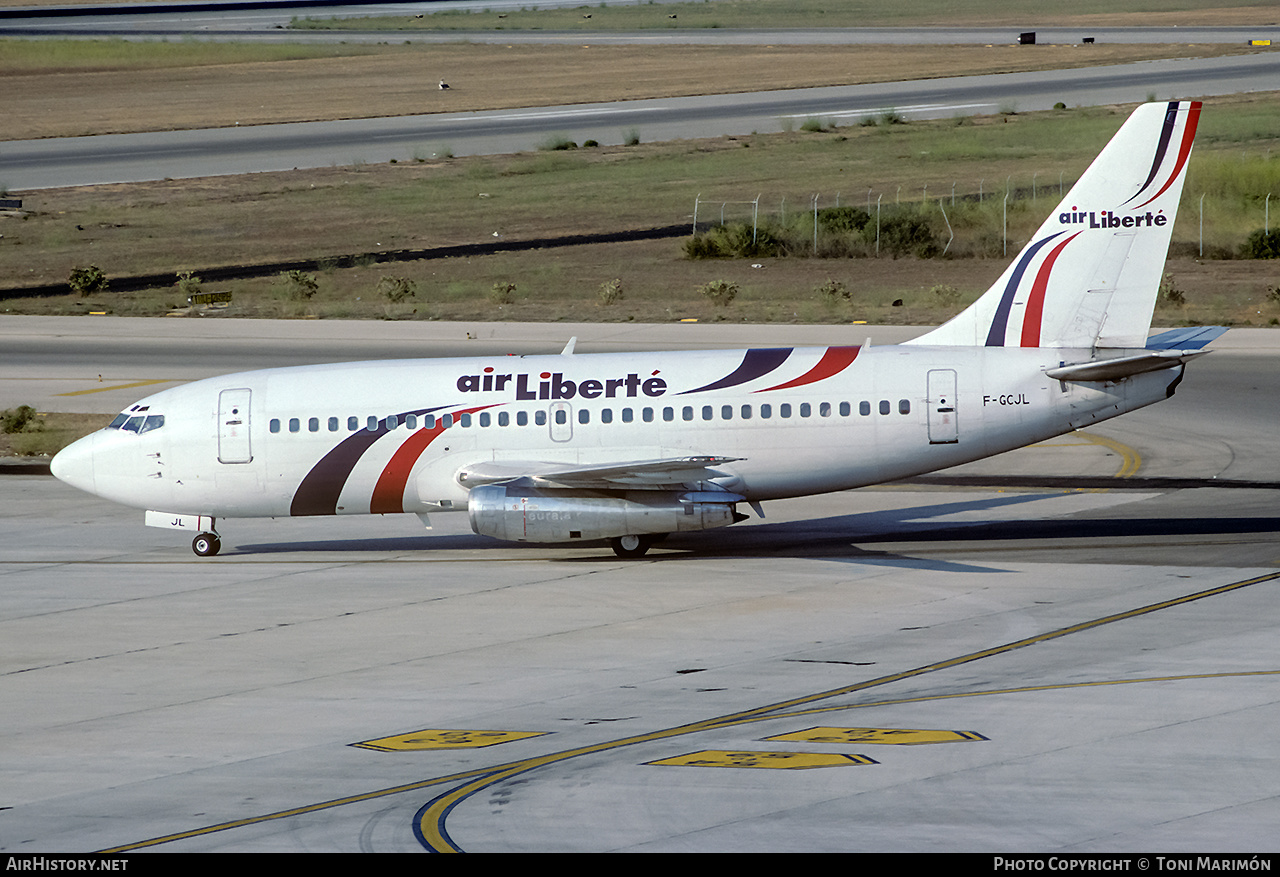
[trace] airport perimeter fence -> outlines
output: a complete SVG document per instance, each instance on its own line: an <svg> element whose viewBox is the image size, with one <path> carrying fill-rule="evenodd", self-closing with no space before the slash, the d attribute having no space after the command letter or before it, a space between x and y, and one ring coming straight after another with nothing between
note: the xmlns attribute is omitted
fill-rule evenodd
<svg viewBox="0 0 1280 877"><path fill-rule="evenodd" d="M694 259L724 256L900 257L1006 257L1020 249L1076 182L1063 172L1055 175L1033 175L1029 185L1015 185L1010 176L993 188L982 178L972 190L960 191L958 181L935 187L930 184L812 194L805 196L767 196L761 192L751 199L695 196L686 255ZM1171 252L1220 259L1243 258L1280 258L1280 230L1273 230L1270 214L1271 191L1247 193L1195 192L1185 189Z"/></svg>

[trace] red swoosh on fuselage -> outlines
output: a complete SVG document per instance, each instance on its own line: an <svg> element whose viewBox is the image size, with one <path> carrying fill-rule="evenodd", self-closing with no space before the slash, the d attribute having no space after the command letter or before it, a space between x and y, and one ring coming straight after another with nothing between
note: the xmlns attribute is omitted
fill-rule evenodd
<svg viewBox="0 0 1280 877"><path fill-rule="evenodd" d="M370 514L403 513L403 498L408 479L414 465L430 444L447 430L442 424L444 415L439 415L434 428L423 428L414 432L403 441L384 468L373 490L370 505ZM486 405L450 413L455 417L476 412L495 406Z"/></svg>
<svg viewBox="0 0 1280 877"><path fill-rule="evenodd" d="M831 377L847 368L856 358L860 350L860 346L843 346L839 347L829 347L817 364L806 373L790 381L754 392L766 392L774 390L785 389L806 385Z"/></svg>

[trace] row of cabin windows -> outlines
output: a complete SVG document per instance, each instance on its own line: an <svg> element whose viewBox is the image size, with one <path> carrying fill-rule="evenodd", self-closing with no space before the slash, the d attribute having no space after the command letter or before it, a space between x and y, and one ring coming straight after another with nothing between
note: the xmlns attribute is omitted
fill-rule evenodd
<svg viewBox="0 0 1280 877"><path fill-rule="evenodd" d="M409 431L422 427L428 429L473 426L473 421L481 427L508 426L512 423L512 412L504 410L494 413L486 411L478 413L446 414L438 418L434 415L404 414L403 423ZM679 419L685 422L742 419L773 419L775 412L773 404L764 403L757 406L749 404L712 406L684 406L679 409ZM802 419L813 416L830 417L837 411L841 417L853 416L853 405L849 402L813 404L806 402L793 407L790 402L777 405L777 418L787 419L796 414ZM648 423L660 417L663 422L675 422L678 411L673 407L658 409L646 407L639 410L641 421ZM362 429L378 431L381 419L371 414L363 422L356 416L346 417L346 430L352 432ZM551 415L557 425L568 423L568 406L552 410ZM543 426L548 423L548 411L540 409L531 412L534 425ZM530 411L514 411L514 421L517 426L527 426L530 421ZM581 406L577 412L577 423L585 425L591 423L592 411ZM598 411L599 422L605 424L613 423L614 411L610 407ZM637 413L633 408L624 408L619 411L621 423L632 423ZM321 419L312 416L306 422L307 432L321 432ZM341 430L340 417L328 417L325 425L330 433ZM302 432L302 419L290 418L287 422L288 432L295 433ZM858 405L858 415L869 416L872 412L872 402L862 400ZM890 400L879 400L878 414L887 415L894 410ZM396 414L385 417L387 430L398 428L402 420ZM910 414L910 400L902 399L897 402L897 412L902 415ZM270 433L280 433L282 425L281 419L272 418L269 425Z"/></svg>

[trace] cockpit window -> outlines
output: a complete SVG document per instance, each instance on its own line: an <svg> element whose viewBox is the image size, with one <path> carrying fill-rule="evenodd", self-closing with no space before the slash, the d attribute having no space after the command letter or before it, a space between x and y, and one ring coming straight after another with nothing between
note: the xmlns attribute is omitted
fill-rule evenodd
<svg viewBox="0 0 1280 877"><path fill-rule="evenodd" d="M166 420L163 415L138 415L130 416L129 411L118 415L107 427L140 434L161 428Z"/></svg>

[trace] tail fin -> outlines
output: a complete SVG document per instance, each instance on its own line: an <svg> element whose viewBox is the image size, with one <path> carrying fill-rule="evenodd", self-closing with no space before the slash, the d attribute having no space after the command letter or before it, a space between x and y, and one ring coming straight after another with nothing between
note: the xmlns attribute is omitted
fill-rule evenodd
<svg viewBox="0 0 1280 877"><path fill-rule="evenodd" d="M1143 105L1136 109L1000 278L981 298L951 321L908 343L934 345L1094 348L1141 347L1145 345L1201 108L1197 100Z"/></svg>

